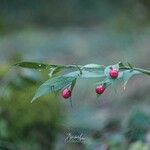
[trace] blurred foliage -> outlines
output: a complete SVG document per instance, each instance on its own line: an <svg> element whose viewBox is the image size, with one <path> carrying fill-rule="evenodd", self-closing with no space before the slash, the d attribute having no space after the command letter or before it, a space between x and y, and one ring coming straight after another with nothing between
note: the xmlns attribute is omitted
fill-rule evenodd
<svg viewBox="0 0 150 150"><path fill-rule="evenodd" d="M113 20L118 21L120 25L127 24L126 20L134 22L139 21L144 22L148 20L150 16L150 2L146 0L136 0L132 1L128 0L113 0L113 2L110 0L101 1L97 0L96 1L90 0L83 1L81 0L63 0L59 1L51 0L42 0L44 1L36 0L32 0L28 1L24 0L1 0L0 5L0 27L1 31L10 31L13 29L27 27L30 25L41 26L49 26L49 25L53 26L78 25L91 25L109 20Z"/></svg>
<svg viewBox="0 0 150 150"><path fill-rule="evenodd" d="M142 112L138 111L134 111L134 113L133 111L128 121L126 135L129 142L133 142L139 140L144 141L145 139L145 135L150 126L150 116L149 116L146 114Z"/></svg>
<svg viewBox="0 0 150 150"><path fill-rule="evenodd" d="M39 102L31 104L30 102L32 98L33 94L37 87L37 81L39 81L39 74L36 72L31 74L29 70L26 70L26 72L29 72L28 74L24 72L22 76L18 71L17 76L13 74L10 74L12 80L7 80L7 85L4 90L2 86L1 87L2 91L1 95L0 106L0 139L12 143L14 143L14 147L21 149L32 149L36 147L39 147L34 149L50 149L54 142L60 129L60 123L62 119L61 111L58 103L57 96L53 95L48 98L48 97L43 98L43 103ZM1 70L1 79L3 79L2 73L4 75ZM26 143L31 143L30 146ZM36 74L36 79L35 77ZM23 148L22 146L23 143Z"/></svg>
<svg viewBox="0 0 150 150"><path fill-rule="evenodd" d="M150 146L146 144L144 144L141 142L137 142L132 144L131 145L129 148L129 150L149 150L150 148Z"/></svg>

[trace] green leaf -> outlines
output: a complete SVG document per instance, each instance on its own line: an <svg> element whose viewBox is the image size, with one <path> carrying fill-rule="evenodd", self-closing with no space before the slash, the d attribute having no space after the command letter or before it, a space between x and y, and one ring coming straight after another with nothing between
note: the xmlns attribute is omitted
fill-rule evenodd
<svg viewBox="0 0 150 150"><path fill-rule="evenodd" d="M123 72L123 77L124 85L124 89L125 89L129 79L133 76L137 74L141 74L140 73L139 71L131 70L127 70Z"/></svg>
<svg viewBox="0 0 150 150"><path fill-rule="evenodd" d="M60 65L48 64L33 62L28 62L24 61L26 62L21 62L14 64L14 66L18 66L26 68L35 69L48 69L54 67L54 68L57 67L62 67L68 69L66 68L71 69L78 69L79 66L80 68L84 66L78 65Z"/></svg>
<svg viewBox="0 0 150 150"><path fill-rule="evenodd" d="M64 69L64 67L62 67L58 66L60 67L55 67L50 69L49 77L50 76L51 77Z"/></svg>
<svg viewBox="0 0 150 150"><path fill-rule="evenodd" d="M113 68L119 70L119 63L112 65Z"/></svg>
<svg viewBox="0 0 150 150"><path fill-rule="evenodd" d="M77 71L71 72L65 75L67 77L83 78L100 78L105 77L104 72L100 70L101 71L96 70L98 71L88 71L82 70L82 74L80 74L80 71Z"/></svg>
<svg viewBox="0 0 150 150"><path fill-rule="evenodd" d="M15 66L23 67L24 68L37 69L49 69L53 67L57 67L59 65L53 65L40 63L32 62L18 62L20 63L16 63Z"/></svg>
<svg viewBox="0 0 150 150"><path fill-rule="evenodd" d="M81 68L84 69L104 69L106 67L104 65L94 64L89 64L85 65Z"/></svg>
<svg viewBox="0 0 150 150"><path fill-rule="evenodd" d="M57 76L59 77L55 77L53 78L48 80L40 86L36 93L31 102L32 102L38 98L44 95L49 94L49 93L58 91L71 84L72 82L75 78L73 77Z"/></svg>

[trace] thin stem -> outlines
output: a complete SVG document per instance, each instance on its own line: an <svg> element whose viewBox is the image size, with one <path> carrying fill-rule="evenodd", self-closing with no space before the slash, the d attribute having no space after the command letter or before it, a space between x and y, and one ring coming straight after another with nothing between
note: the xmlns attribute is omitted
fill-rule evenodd
<svg viewBox="0 0 150 150"><path fill-rule="evenodd" d="M150 75L150 70L147 70L139 68L134 68L134 70L139 71L145 74Z"/></svg>
<svg viewBox="0 0 150 150"><path fill-rule="evenodd" d="M76 69L83 67L80 65L67 65L62 67L69 68L78 68Z"/></svg>
<svg viewBox="0 0 150 150"><path fill-rule="evenodd" d="M148 75L150 75L150 70L148 70L140 68L133 67L132 70L138 71ZM127 66L123 66L125 67L120 67L120 69L126 70L130 70L131 68Z"/></svg>
<svg viewBox="0 0 150 150"><path fill-rule="evenodd" d="M71 108L73 108L72 99L71 97L70 99L70 104Z"/></svg>

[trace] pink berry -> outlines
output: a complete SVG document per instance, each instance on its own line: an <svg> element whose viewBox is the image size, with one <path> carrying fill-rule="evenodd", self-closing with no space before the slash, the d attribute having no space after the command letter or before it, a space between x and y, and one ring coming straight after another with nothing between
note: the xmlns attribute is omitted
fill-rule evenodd
<svg viewBox="0 0 150 150"><path fill-rule="evenodd" d="M62 97L65 99L67 99L71 97L71 90L70 90L66 88L67 89L64 89L62 93Z"/></svg>
<svg viewBox="0 0 150 150"><path fill-rule="evenodd" d="M118 77L119 73L117 69L111 69L109 73L109 74L112 79L116 79Z"/></svg>
<svg viewBox="0 0 150 150"><path fill-rule="evenodd" d="M105 87L102 85L98 85L100 86L97 86L95 90L97 94L101 94L105 91Z"/></svg>

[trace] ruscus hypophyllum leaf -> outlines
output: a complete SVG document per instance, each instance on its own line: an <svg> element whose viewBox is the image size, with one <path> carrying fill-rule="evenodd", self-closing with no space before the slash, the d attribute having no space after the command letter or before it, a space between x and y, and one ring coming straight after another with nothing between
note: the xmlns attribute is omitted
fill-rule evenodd
<svg viewBox="0 0 150 150"><path fill-rule="evenodd" d="M85 65L81 68L84 69L104 69L106 67L104 65L94 64L89 64Z"/></svg>
<svg viewBox="0 0 150 150"><path fill-rule="evenodd" d="M63 67L59 65L57 65L45 64L41 63L31 62L19 62L21 63L16 63L15 66L18 66L24 68L34 69L38 69L39 70L44 69L48 70L52 68Z"/></svg>
<svg viewBox="0 0 150 150"><path fill-rule="evenodd" d="M18 66L23 68L36 69L44 69L59 68L66 69L77 68L77 65L58 65L48 64L33 62L21 62L14 64L14 66ZM78 65L78 67L82 67L80 66Z"/></svg>
<svg viewBox="0 0 150 150"><path fill-rule="evenodd" d="M58 66L59 67L50 68L49 71L50 71L49 76L51 77L56 74L60 72L64 69L64 67Z"/></svg>
<svg viewBox="0 0 150 150"><path fill-rule="evenodd" d="M70 85L75 78L73 77L57 76L59 77L55 77L53 78L48 80L40 86L36 93L31 102L32 102L38 98L44 95L49 94L49 93L58 91L67 86Z"/></svg>
<svg viewBox="0 0 150 150"><path fill-rule="evenodd" d="M48 69L52 67L56 67L56 65L52 65L40 63L32 62L19 62L21 63L16 63L15 66L24 67L22 68L36 69Z"/></svg>
<svg viewBox="0 0 150 150"><path fill-rule="evenodd" d="M101 78L105 77L104 72L102 71L84 71L83 69L82 74L80 74L80 71L77 71L71 72L65 75L66 77L70 77L83 78Z"/></svg>
<svg viewBox="0 0 150 150"><path fill-rule="evenodd" d="M123 72L123 77L124 85L124 89L125 89L128 82L131 77L137 74L141 74L140 73L139 71L131 70L127 70Z"/></svg>

